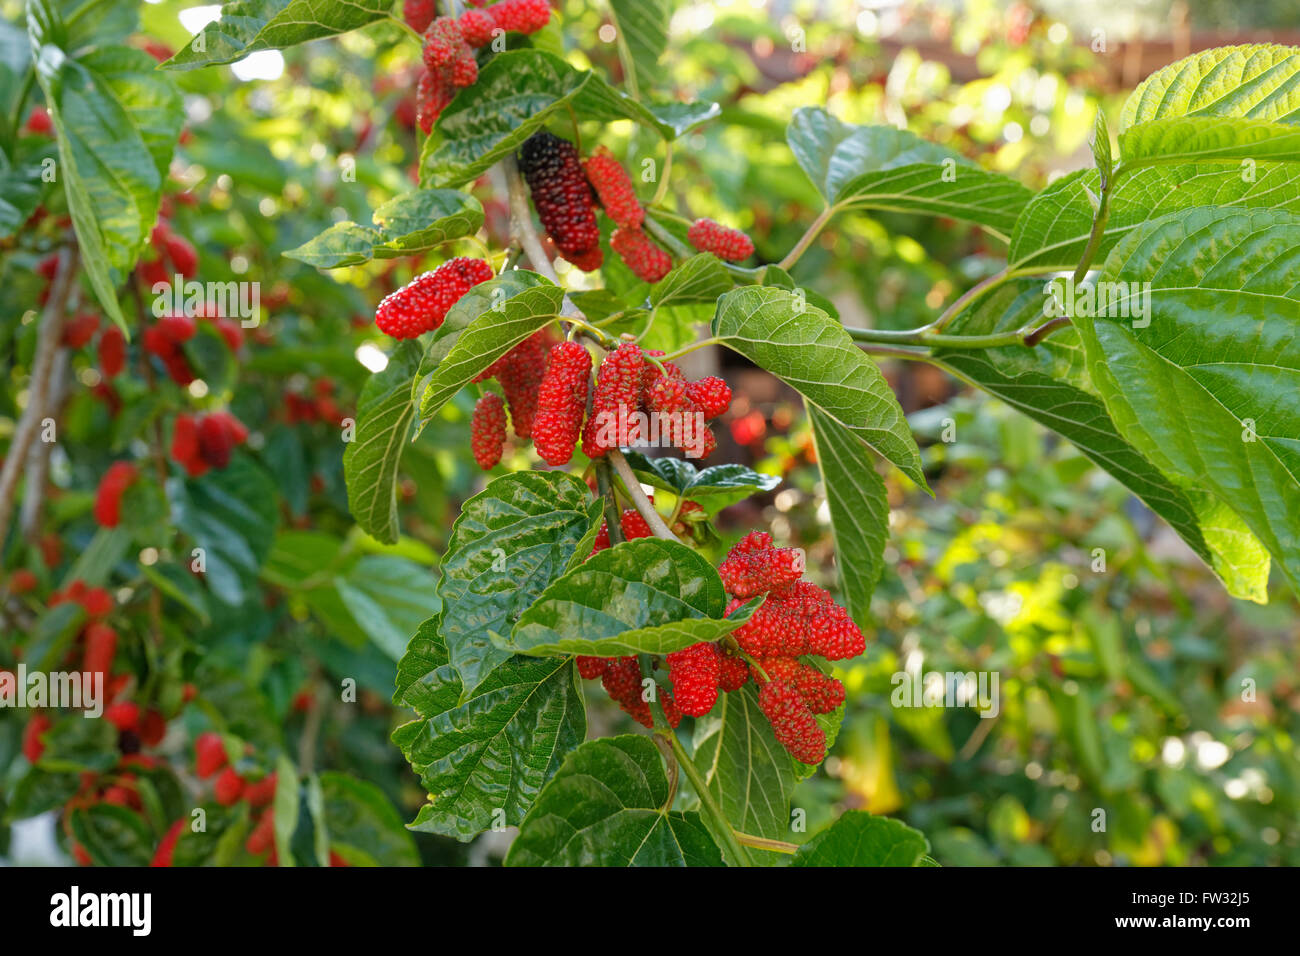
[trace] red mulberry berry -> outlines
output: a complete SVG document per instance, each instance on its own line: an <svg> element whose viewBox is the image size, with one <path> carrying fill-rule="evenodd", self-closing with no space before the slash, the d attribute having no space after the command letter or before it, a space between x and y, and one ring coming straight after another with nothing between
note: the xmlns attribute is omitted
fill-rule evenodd
<svg viewBox="0 0 1300 956"><path fill-rule="evenodd" d="M628 426L629 420L639 409L642 372L646 364L639 346L633 343L623 343L606 354L599 367L591 412L583 433L583 451L590 458L600 457L610 448L626 446L634 443L640 437Z"/></svg>
<svg viewBox="0 0 1300 956"><path fill-rule="evenodd" d="M736 556L770 548L772 547L772 538L770 533L758 531L749 533L728 551L727 557L731 558Z"/></svg>
<svg viewBox="0 0 1300 956"><path fill-rule="evenodd" d="M635 656L608 659L605 671L601 678L604 689L615 702L636 721L649 728L653 726L653 718L649 703L642 698L642 677L639 665Z"/></svg>
<svg viewBox="0 0 1300 956"><path fill-rule="evenodd" d="M677 728L681 721L683 712L678 705L672 692L657 683L656 688L665 719L671 728Z"/></svg>
<svg viewBox="0 0 1300 956"><path fill-rule="evenodd" d="M593 187L606 214L617 227L639 230L644 222L644 210L637 198L632 182L625 169L607 148L601 147L585 161L587 176Z"/></svg>
<svg viewBox="0 0 1300 956"><path fill-rule="evenodd" d="M454 89L449 77L444 77L442 69L422 73L417 86L416 101L416 121L424 134L429 134L438 118L454 96Z"/></svg>
<svg viewBox="0 0 1300 956"><path fill-rule="evenodd" d="M83 670L89 673L107 676L111 671L117 648L117 633L113 628L100 622L95 622L86 627L84 634L85 648L83 654Z"/></svg>
<svg viewBox="0 0 1300 956"><path fill-rule="evenodd" d="M61 344L66 347L72 349L80 348L87 344L94 336L99 326L99 316L93 313L86 313L79 315L67 322L61 336Z"/></svg>
<svg viewBox="0 0 1300 956"><path fill-rule="evenodd" d="M620 520L620 524L625 539L630 541L635 539L653 537L652 533L644 517L635 508L630 508L623 511Z"/></svg>
<svg viewBox="0 0 1300 956"><path fill-rule="evenodd" d="M448 69L448 73L452 86L459 88L471 86L478 80L478 66L471 50L467 46L464 51L453 60Z"/></svg>
<svg viewBox="0 0 1300 956"><path fill-rule="evenodd" d="M801 663L796 680L797 689L814 714L824 714L834 712L845 701L845 689L842 683L837 679L821 673L817 668Z"/></svg>
<svg viewBox="0 0 1300 956"><path fill-rule="evenodd" d="M682 650L669 653L666 658L676 703L681 712L686 715L696 717L705 715L712 709L717 700L721 671L718 649L713 643L700 642Z"/></svg>
<svg viewBox="0 0 1300 956"><path fill-rule="evenodd" d="M226 412L213 412L203 417L198 424L198 445L200 455L205 463L216 468L225 468L229 463L233 449L247 439L247 429L233 416Z"/></svg>
<svg viewBox="0 0 1300 956"><path fill-rule="evenodd" d="M561 465L569 462L581 431L588 393L592 362L590 354L581 344L570 341L557 344L551 349L546 372L539 388L536 416L533 427L533 438L537 453L550 465Z"/></svg>
<svg viewBox="0 0 1300 956"><path fill-rule="evenodd" d="M51 719L43 714L36 713L30 718L24 728L22 739L22 753L29 763L34 764L39 761L45 749L45 745L41 737L52 725Z"/></svg>
<svg viewBox="0 0 1300 956"><path fill-rule="evenodd" d="M602 676L605 672L608 662L606 658L578 655L576 659L577 668L581 677L588 680L593 680Z"/></svg>
<svg viewBox="0 0 1300 956"><path fill-rule="evenodd" d="M494 31L499 28L490 13L474 9L466 10L460 17L458 23L462 37L470 47L481 47L491 42Z"/></svg>
<svg viewBox="0 0 1300 956"><path fill-rule="evenodd" d="M131 701L122 701L111 705L104 709L103 715L104 719L111 723L120 731L133 731L138 727L140 718L140 709L138 703Z"/></svg>
<svg viewBox="0 0 1300 956"><path fill-rule="evenodd" d="M219 735L213 732L204 732L198 736L195 742L196 764L196 774L201 779L206 779L214 774L226 765L228 759L224 743Z"/></svg>
<svg viewBox="0 0 1300 956"><path fill-rule="evenodd" d="M686 387L687 395L696 406L704 415L706 420L712 420L722 415L729 409L732 393L725 381L714 376L709 376L690 383Z"/></svg>
<svg viewBox="0 0 1300 956"><path fill-rule="evenodd" d="M816 654L830 660L844 660L859 656L865 649L865 636L852 620L845 609L836 605L829 605L809 621L808 642L808 653Z"/></svg>
<svg viewBox="0 0 1300 956"><path fill-rule="evenodd" d="M115 462L105 473L98 485L94 507L94 515L97 522L101 527L114 528L120 523L120 504L121 498L127 488L137 477L137 469L130 462Z"/></svg>
<svg viewBox="0 0 1300 956"><path fill-rule="evenodd" d="M614 230L610 240L611 246L631 271L641 279L652 284L662 280L672 268L672 259L666 252L657 246L639 229L618 228Z"/></svg>
<svg viewBox="0 0 1300 956"><path fill-rule="evenodd" d="M804 568L803 553L794 549L770 548L764 550L730 556L719 566L719 573L728 592L740 598L748 598L796 580L802 575Z"/></svg>
<svg viewBox="0 0 1300 956"><path fill-rule="evenodd" d="M433 72L451 64L468 53L469 49L454 18L446 17L436 17L424 31L423 58L426 69Z"/></svg>
<svg viewBox="0 0 1300 956"><path fill-rule="evenodd" d="M198 255L193 245L187 239L174 234L168 234L164 242L165 253L176 272L187 279L191 278L197 273L198 261Z"/></svg>
<svg viewBox="0 0 1300 956"><path fill-rule="evenodd" d="M506 31L530 34L546 26L550 19L550 7L546 0L503 0L487 8L487 12L492 16L497 26Z"/></svg>
<svg viewBox="0 0 1300 956"><path fill-rule="evenodd" d="M594 541L589 557L599 552L607 549L611 547L611 543L608 525L607 521L602 521L600 529Z"/></svg>
<svg viewBox="0 0 1300 956"><path fill-rule="evenodd" d="M169 828L160 842L150 863L150 867L171 867L176 844L186 824L187 820L183 818L174 822Z"/></svg>
<svg viewBox="0 0 1300 956"><path fill-rule="evenodd" d="M703 218L695 221L688 230L687 237L692 246L703 252L708 252L728 261L742 261L754 253L753 243L748 236L738 230L725 227L710 219Z"/></svg>
<svg viewBox="0 0 1300 956"><path fill-rule="evenodd" d="M486 471L494 467L501 459L506 439L506 417L504 403L502 397L495 393L487 393L480 398L476 404L471 423L471 445L474 458L480 468Z"/></svg>
<svg viewBox="0 0 1300 956"><path fill-rule="evenodd" d="M584 172L577 150L572 143L543 131L533 135L521 146L519 164L530 190L533 202L543 226L563 257L579 257L599 246L599 233L595 216L592 190Z"/></svg>
<svg viewBox="0 0 1300 956"><path fill-rule="evenodd" d="M719 686L722 691L731 692L738 690L749 681L750 675L748 665L742 657L726 654L719 654Z"/></svg>
<svg viewBox="0 0 1300 956"><path fill-rule="evenodd" d="M244 781L232 767L227 767L217 779L214 785L214 796L218 803L224 806L231 806L239 800L243 793L245 785Z"/></svg>
<svg viewBox="0 0 1300 956"><path fill-rule="evenodd" d="M759 693L759 707L770 722L777 740L796 760L809 765L816 765L824 759L826 750L825 734L795 686L783 680L774 680L764 683Z"/></svg>
<svg viewBox="0 0 1300 956"><path fill-rule="evenodd" d="M403 0L403 15L405 22L416 32L422 35L436 16L437 4L436 0Z"/></svg>

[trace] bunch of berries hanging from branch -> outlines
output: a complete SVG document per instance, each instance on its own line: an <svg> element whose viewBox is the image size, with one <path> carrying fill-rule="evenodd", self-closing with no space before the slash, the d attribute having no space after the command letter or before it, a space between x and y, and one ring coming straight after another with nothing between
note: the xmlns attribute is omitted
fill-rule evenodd
<svg viewBox="0 0 1300 956"><path fill-rule="evenodd" d="M550 19L550 7L546 0L505 0L480 9L468 9L457 18L436 15L436 0L404 0L403 13L407 24L423 37L422 56L425 67L417 87L416 107L419 126L426 135L454 97L457 90L473 85L478 80L478 63L473 50L491 43L497 36L507 33L532 34L546 26Z"/></svg>
<svg viewBox="0 0 1300 956"><path fill-rule="evenodd" d="M852 659L865 651L865 637L844 608L836 604L826 591L802 579L803 557L797 550L773 547L770 534L755 531L733 547L718 570L724 585L733 598L726 612L730 614L751 598L766 595L766 599L747 622L722 641L698 643L666 655L666 663L676 712L699 718L714 709L720 692L736 692L752 681L758 687L758 706L771 724L775 737L796 760L812 766L821 762L826 755L826 738L816 716L833 712L846 700L844 686L808 659L819 657L829 661ZM614 698L629 692L623 683L630 679L626 663L615 668L616 659L578 657L579 673L590 680L600 675ZM637 537L636 529L624 523L625 537Z"/></svg>
<svg viewBox="0 0 1300 956"><path fill-rule="evenodd" d="M470 288L493 277L492 267L486 260L458 257L443 263L434 270L422 274L400 289L387 296L378 307L375 320L380 331L396 339L410 339L440 327L450 309Z"/></svg>

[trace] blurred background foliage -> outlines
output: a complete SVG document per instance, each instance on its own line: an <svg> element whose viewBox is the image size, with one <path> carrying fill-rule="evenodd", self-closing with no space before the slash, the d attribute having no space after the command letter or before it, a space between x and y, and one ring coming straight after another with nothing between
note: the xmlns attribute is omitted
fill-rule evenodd
<svg viewBox="0 0 1300 956"><path fill-rule="evenodd" d="M934 499L890 473L891 537L867 655L837 672L849 687L849 711L830 760L794 794L812 833L845 807L895 815L926 833L941 864L1300 864L1299 606L1277 577L1268 607L1232 601L1165 526L1067 444L993 400L920 365L886 365L927 454ZM395 658L418 622L438 609L431 577L460 503L484 481L469 455L467 397L450 404L402 460L403 542L386 548L354 529L347 511L336 428L285 418L288 396L310 397L323 379L345 412L386 346L370 322L375 302L437 259L393 260L323 274L281 256L343 218L365 223L380 203L412 187L418 148L413 99L419 50L385 27L175 77L185 94L190 130L178 152L172 188L199 200L176 208L174 227L198 246L204 278L260 280L267 314L238 371L208 377L255 432L250 458L275 483L276 533L255 594L236 612L214 603L197 622L175 617L189 644L186 666L233 730L270 753L319 739L318 768L340 768L379 785L409 820L425 796L387 736L404 717L390 705ZM783 142L792 109L821 102L847 122L900 124L1036 187L1091 162L1087 144L1097 107L1114 117L1129 88L1154 68L1205 45L1286 36L1300 21L1300 2L925 3L847 0L724 0L677 4L665 73L682 97L717 99L723 117L685 138L673 158L672 187L680 207L748 230L763 262L781 258L821 207ZM906 216L857 214L827 231L797 266L794 279L833 299L847 325L914 328L999 265L1000 244L960 224ZM767 525L783 543L805 547L824 584L833 584L828 520L806 420L795 396L733 356L711 356L736 393L717 459L745 461L786 479L776 491L724 510L718 522L725 539ZM73 556L91 543L90 490L116 450L136 439L153 412L115 423L94 393L94 363L82 360L53 477L63 545ZM999 712L891 706L895 673L998 672ZM562 0L562 24L547 41L619 80L617 51L598 37L602 4ZM142 3L141 35L175 49L201 21L187 2ZM505 848L504 834L488 834L467 846L416 833L425 863L495 863ZM35 247L9 257L0 308L34 300ZM583 128L588 137L663 164L662 146L631 141L627 124ZM592 734L629 729L598 691L590 698ZM31 355L32 323L5 323L0 348ZM312 691L351 676L362 686L361 708ZM481 182L492 248L504 231L504 204ZM12 762L19 727L0 725L0 768ZM446 255L479 251L463 242ZM11 21L21 5L2 0ZM529 467L527 451L507 467Z"/></svg>

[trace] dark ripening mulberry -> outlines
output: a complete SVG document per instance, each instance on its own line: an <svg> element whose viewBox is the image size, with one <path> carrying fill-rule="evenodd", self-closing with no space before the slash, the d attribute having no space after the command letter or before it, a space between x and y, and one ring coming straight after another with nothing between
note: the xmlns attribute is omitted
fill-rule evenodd
<svg viewBox="0 0 1300 956"><path fill-rule="evenodd" d="M610 240L611 246L620 258L637 277L652 284L662 280L672 268L672 259L666 252L654 244L646 234L639 229L618 228L614 230Z"/></svg>
<svg viewBox="0 0 1300 956"><path fill-rule="evenodd" d="M586 406L592 364L590 354L582 345L570 341L557 344L550 351L547 368L539 388L536 415L533 426L533 439L537 452L549 465L565 465L571 458L580 434Z"/></svg>
<svg viewBox="0 0 1300 956"><path fill-rule="evenodd" d="M753 254L754 246L749 237L738 230L725 227L710 219L703 218L695 221L688 230L688 241L698 250L711 253L726 261L741 261Z"/></svg>
<svg viewBox="0 0 1300 956"><path fill-rule="evenodd" d="M593 195L574 144L545 131L533 135L521 146L519 164L530 190L533 202L543 227L565 258L580 257L599 245L599 233L595 216Z"/></svg>
<svg viewBox="0 0 1300 956"><path fill-rule="evenodd" d="M683 714L696 717L705 715L712 709L717 700L721 671L718 649L713 643L701 642L681 650L669 653L666 658L676 704Z"/></svg>
<svg viewBox="0 0 1300 956"><path fill-rule="evenodd" d="M471 423L471 443L473 455L479 467L486 471L494 467L501 459L506 439L506 414L503 400L500 395L491 392L482 396L476 404Z"/></svg>
<svg viewBox="0 0 1300 956"><path fill-rule="evenodd" d="M633 343L623 343L606 354L599 367L591 412L583 432L583 452L590 458L602 457L609 449L633 444L638 438L634 430L628 427L629 419L639 411L642 372L646 364L640 347Z"/></svg>
<svg viewBox="0 0 1300 956"><path fill-rule="evenodd" d="M644 210L637 198L632 182L625 169L606 147L601 147L584 162L588 178L595 190L605 213L616 226L632 229L640 229L644 220Z"/></svg>

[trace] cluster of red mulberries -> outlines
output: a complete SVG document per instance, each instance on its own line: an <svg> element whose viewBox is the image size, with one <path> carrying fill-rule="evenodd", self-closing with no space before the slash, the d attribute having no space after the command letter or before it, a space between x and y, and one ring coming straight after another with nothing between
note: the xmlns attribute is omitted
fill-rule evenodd
<svg viewBox="0 0 1300 956"><path fill-rule="evenodd" d="M606 658L578 656L577 663L580 675L586 679L600 678L607 694L619 705L621 709L639 723L648 728L653 727L653 716L651 704L645 697L642 675L637 658L633 656ZM656 683L655 690L667 721L674 729L680 724L682 713L671 691Z"/></svg>
<svg viewBox="0 0 1300 956"><path fill-rule="evenodd" d="M182 348L183 343L194 337L197 332L197 324L194 318L184 315L165 315L143 332L142 344L145 351L157 357L162 363L170 378L179 385L187 386L195 380L194 372Z"/></svg>
<svg viewBox="0 0 1300 956"><path fill-rule="evenodd" d="M702 218L695 221L689 228L687 237L692 246L703 252L709 252L726 261L740 262L754 253L753 241L741 231L725 227L711 219Z"/></svg>
<svg viewBox="0 0 1300 956"><path fill-rule="evenodd" d="M160 221L151 232L149 245L137 266L137 272L147 287L152 288L155 284L169 284L178 273L185 279L191 279L197 272L198 256L194 246L186 239L174 232L166 219Z"/></svg>
<svg viewBox="0 0 1300 956"><path fill-rule="evenodd" d="M335 395L337 388L336 383L331 379L322 377L312 382L310 395L289 391L285 394L285 418L290 425L324 422L338 426L346 416Z"/></svg>
<svg viewBox="0 0 1300 956"><path fill-rule="evenodd" d="M416 107L417 121L423 132L427 135L458 89L472 85L478 79L478 65L473 49L490 43L497 30L530 34L546 26L550 18L550 8L546 0L504 0L482 9L468 9L458 18L437 16L435 0L405 0L403 11L407 23L424 37L423 50L424 69L417 87Z"/></svg>
<svg viewBox="0 0 1300 956"><path fill-rule="evenodd" d="M398 340L418 337L422 333L436 329L441 325L450 309L470 288L493 277L494 273L490 264L485 260L463 257L457 257L445 262L432 271L424 273L382 300L376 311L375 323L382 332Z"/></svg>
<svg viewBox="0 0 1300 956"><path fill-rule="evenodd" d="M134 465L128 462L116 462L107 469L98 486L93 510L95 519L100 526L107 528L115 528L121 520L120 506L122 495L136 478L138 473Z"/></svg>
<svg viewBox="0 0 1300 956"><path fill-rule="evenodd" d="M245 443L248 436L247 428L233 415L224 411L217 411L198 416L187 414L179 414L174 423L170 450L173 460L182 466L191 477L201 476L211 468L223 469L229 464L234 448Z"/></svg>
<svg viewBox="0 0 1300 956"><path fill-rule="evenodd" d="M501 386L514 434L521 439L532 439L538 407L539 392L547 367L547 361L553 342L549 329L543 328L514 347L473 380L476 384L494 378ZM478 403L471 424L471 440L476 460L486 471L499 462L506 439L504 410L499 409L499 402L486 395Z"/></svg>
<svg viewBox="0 0 1300 956"><path fill-rule="evenodd" d="M663 353L645 353L636 344L624 343L606 355L600 366L590 416L583 434L583 451L591 458L601 457L610 448L636 444L650 437L639 432L642 425L651 426L661 444L685 449L692 456L705 457L716 448L716 439L705 423L723 414L730 405L731 390L722 379L711 376L692 382L686 381L680 369L672 362L653 363L646 359ZM644 422L636 413L645 413Z"/></svg>
<svg viewBox="0 0 1300 956"><path fill-rule="evenodd" d="M530 137L520 149L519 164L544 230L564 257L585 272L599 268L602 261L593 192L574 144L543 130Z"/></svg>
<svg viewBox="0 0 1300 956"><path fill-rule="evenodd" d="M860 655L865 649L865 637L844 608L836 604L827 591L800 579L804 564L798 551L772 547L769 534L755 531L742 540L730 552L718 571L733 598L728 614L748 598L766 592L767 599L746 623L731 634L742 651L756 662L753 668L754 679L760 686L759 705L771 723L777 739L799 761L814 765L825 757L825 736L814 715L833 711L845 700L842 684L799 658L812 655L830 660L844 660Z"/></svg>

